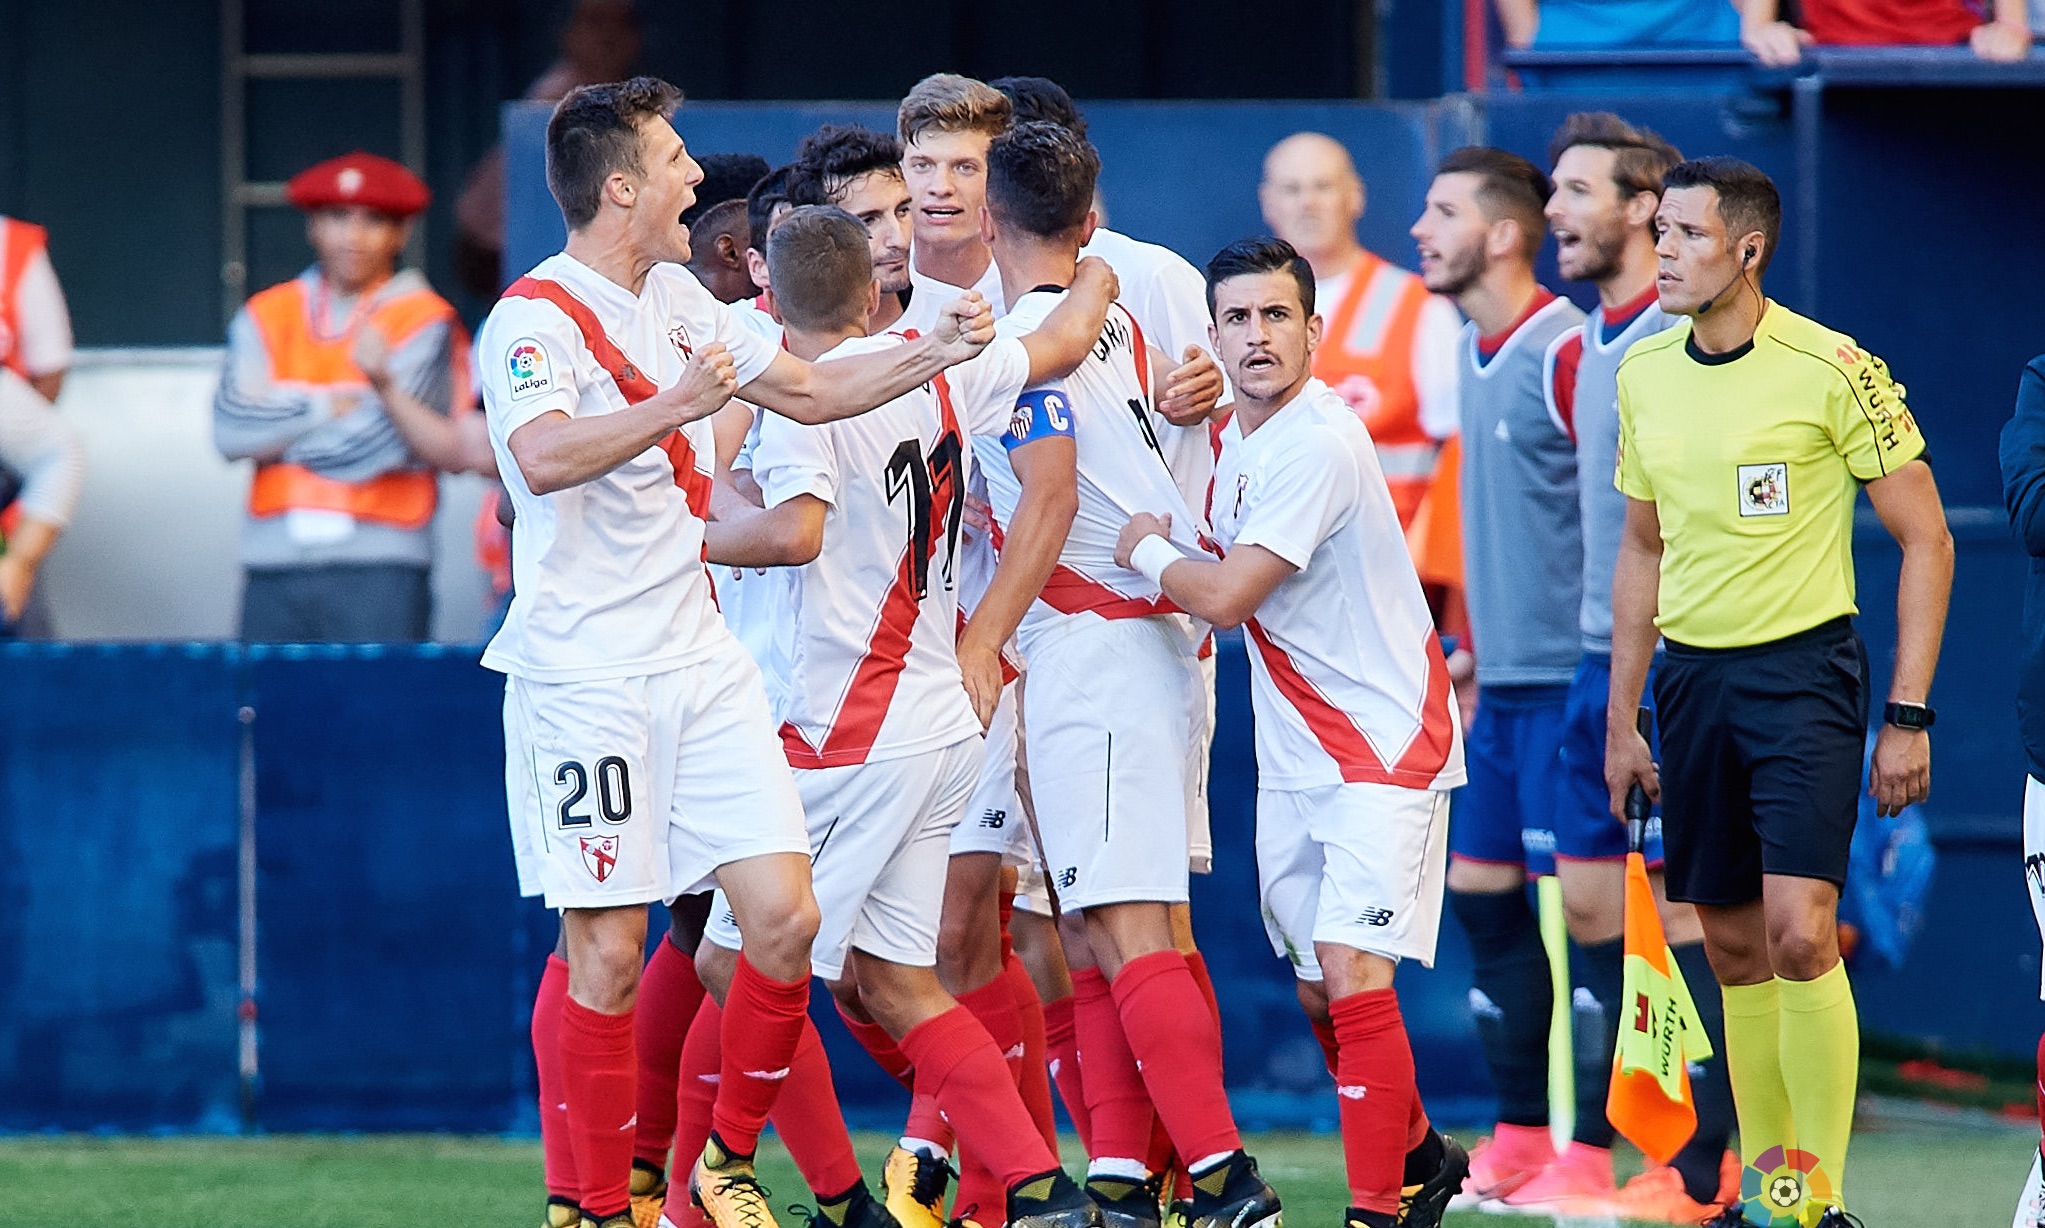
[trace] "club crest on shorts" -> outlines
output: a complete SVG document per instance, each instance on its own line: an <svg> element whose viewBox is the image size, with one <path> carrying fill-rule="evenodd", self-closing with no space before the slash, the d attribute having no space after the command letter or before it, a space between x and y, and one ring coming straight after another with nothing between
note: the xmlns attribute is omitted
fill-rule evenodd
<svg viewBox="0 0 2045 1228"><path fill-rule="evenodd" d="M598 883L604 883L614 871L618 860L619 837L615 835L578 837L579 850L582 862Z"/></svg>
<svg viewBox="0 0 2045 1228"><path fill-rule="evenodd" d="M1783 462L1761 464L1744 464L1737 467L1739 512L1742 517L1783 516L1789 513L1787 464Z"/></svg>

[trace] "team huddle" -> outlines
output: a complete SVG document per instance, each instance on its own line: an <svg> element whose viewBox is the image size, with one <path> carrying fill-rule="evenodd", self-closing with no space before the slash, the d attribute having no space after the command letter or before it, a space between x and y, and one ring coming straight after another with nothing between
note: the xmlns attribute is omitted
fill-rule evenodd
<svg viewBox="0 0 2045 1228"><path fill-rule="evenodd" d="M1040 1228L1278 1228L1281 1200L1246 1152L1223 1087L1219 1008L1188 918L1188 879L1213 859L1205 805L1215 630L1242 629L1251 668L1258 776L1255 845L1264 927L1288 963L1335 1084L1354 1226L1437 1225L1453 1199L1567 1203L1579 1178L1613 1181L1601 1083L1565 1154L1548 1149L1544 1076L1548 975L1521 886L1537 830L1591 896L1624 840L1603 810L1605 674L1576 678L1583 551L1534 549L1551 513L1575 534L1577 464L1611 490L1617 435L1580 460L1571 399L1594 334L1615 368L1654 292L1591 322L1531 282L1548 178L1501 150L1453 154L1417 227L1424 277L1473 319L1463 377L1528 405L1473 433L1464 395L1464 472L1485 478L1465 544L1490 743L1465 772L1463 723L1438 591L1415 570L1414 511L1355 405L1312 374L1323 333L1314 267L1279 238L1230 243L1204 268L1095 224L1098 157L1064 91L1033 77L988 84L940 73L902 100L897 135L827 126L752 190L718 250L764 289L752 303L721 301L696 274L713 225L683 226L704 174L669 120L679 93L650 77L572 91L548 124L548 183L569 225L567 246L513 283L476 340L490 444L515 514L512 605L483 662L506 674L507 791L521 886L563 914L534 1013L551 1228L771 1228L752 1158L770 1120L834 1228L942 1228L949 1220ZM1498 1132L1476 1159L1429 1124L1392 978L1401 959L1432 963L1444 904L1472 935L1479 1027L1502 1098ZM849 1032L912 1096L877 1194L854 1154L808 1006L812 976L827 983ZM1606 1023L1587 1066L1610 1065L1619 949L1611 919L1584 903L1571 916ZM1700 1210L1715 1209L1731 1113L1701 1095L1696 1154L1663 1177ZM1529 802L1562 738L1585 726L1589 819L1571 825ZM1552 573L1571 596L1552 622L1484 608ZM1083 1181L1059 1165L1053 1087L1086 1148ZM1494 817L1449 835L1449 792L1468 781ZM1482 297L1524 273L1527 293L1495 324ZM644 960L651 903L669 905L669 933Z"/></svg>

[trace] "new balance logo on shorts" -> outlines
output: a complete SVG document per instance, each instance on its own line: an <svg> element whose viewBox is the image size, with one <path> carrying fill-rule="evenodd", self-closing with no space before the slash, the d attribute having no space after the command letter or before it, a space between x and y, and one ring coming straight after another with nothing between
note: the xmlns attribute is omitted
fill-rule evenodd
<svg viewBox="0 0 2045 1228"><path fill-rule="evenodd" d="M991 807L984 811L979 821L979 827L991 830L999 830L1005 827L1007 812L1003 809Z"/></svg>
<svg viewBox="0 0 2045 1228"><path fill-rule="evenodd" d="M1378 908L1365 908L1357 917L1358 923L1376 927L1382 927L1388 925L1393 919L1395 915L1394 910Z"/></svg>

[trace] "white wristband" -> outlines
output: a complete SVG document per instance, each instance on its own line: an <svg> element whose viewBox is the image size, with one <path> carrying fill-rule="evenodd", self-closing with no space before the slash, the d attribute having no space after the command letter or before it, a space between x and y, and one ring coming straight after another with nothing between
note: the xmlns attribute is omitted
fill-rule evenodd
<svg viewBox="0 0 2045 1228"><path fill-rule="evenodd" d="M1183 559L1182 553L1167 539L1153 532L1145 536L1131 551L1131 566L1161 588L1163 573L1168 566Z"/></svg>

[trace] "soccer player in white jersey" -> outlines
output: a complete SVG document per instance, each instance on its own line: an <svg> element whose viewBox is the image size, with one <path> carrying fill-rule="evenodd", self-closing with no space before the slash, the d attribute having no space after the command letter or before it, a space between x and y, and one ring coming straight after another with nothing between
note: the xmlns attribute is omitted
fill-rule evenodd
<svg viewBox="0 0 2045 1228"><path fill-rule="evenodd" d="M748 333L687 273L688 233L678 220L702 175L667 117L680 93L662 81L641 78L571 91L548 126L548 182L569 228L567 247L515 283L484 324L478 353L492 445L517 513L513 554L517 595L483 663L506 674L507 792L522 889L564 910L570 985L561 1020L562 1068L583 1213L600 1228L627 1226L635 1080L632 1011L645 944L646 906L716 881L728 890L751 947L723 992L726 1039L715 1132L691 1178L696 1194L723 1228L772 1222L749 1158L806 1016L809 947L818 927L802 813L773 732L757 670L717 618L700 552L709 492L710 416L735 393L807 422L853 415L917 386L983 347L992 331L985 305L969 297L946 310L928 337L883 354L846 358L821 371Z"/></svg>
<svg viewBox="0 0 2045 1228"><path fill-rule="evenodd" d="M882 1025L914 1072L915 1092L930 1097L1002 1183L1007 1223L1044 1227L1098 1223L1098 1212L1057 1165L986 1026L943 989L935 971L941 894L951 835L980 771L981 727L960 679L954 645L958 612L954 570L972 435L1001 429L1025 385L1071 371L1089 353L1114 294L1114 278L1094 261L1059 313L1027 337L1002 343L858 419L810 427L770 416L752 460L766 509L714 526L707 541L713 557L747 565L794 565L794 637L782 739L809 817L813 879L824 918L811 963L841 997ZM768 244L770 280L791 353L818 360L889 351L908 342L900 333L867 335L873 301L881 294L860 221L834 206L805 206L777 225ZM728 953L740 949L741 934L715 907L707 938Z"/></svg>
<svg viewBox="0 0 2045 1228"><path fill-rule="evenodd" d="M1235 388L1235 412L1223 433L1210 514L1223 559L1193 560L1171 538L1173 517L1134 515L1120 533L1115 559L1152 580L1176 605L1219 627L1242 626L1250 643L1258 768L1257 847L1263 914L1275 950L1294 966L1301 1002L1331 1051L1352 1202L1345 1223L1361 1228L1437 1223L1468 1167L1460 1148L1431 1132L1415 1086L1413 1058L1393 986L1398 960L1433 960L1443 900L1449 791L1464 780L1460 726L1443 654L1368 432L1342 399L1311 375L1311 356L1320 334L1311 268L1287 243L1266 237L1224 247L1207 268L1215 343ZM1421 1158L1419 1175L1401 1170Z"/></svg>
<svg viewBox="0 0 2045 1228"><path fill-rule="evenodd" d="M966 289L978 290L998 315L1004 310L999 277L980 232L979 215L985 201L986 154L989 143L1010 125L1011 109L1007 98L980 81L942 72L920 80L899 103L897 121L902 146L904 179L912 198L911 298L901 328L927 329L941 305Z"/></svg>
<svg viewBox="0 0 2045 1228"><path fill-rule="evenodd" d="M1172 935L1168 908L1187 899L1186 809L1192 785L1187 754L1199 684L1194 656L1204 631L1163 598L1153 582L1113 561L1114 537L1132 512L1160 507L1175 512L1177 541L1197 554L1199 521L1186 505L1156 444L1148 406L1154 374L1170 364L1148 347L1134 318L1117 306L1088 359L1071 375L1024 392L1006 433L977 440L1002 541L999 565L960 642L960 664L977 708L990 711L1001 688L998 651L1016 633L1027 664L1023 719L1031 787L1056 887L1065 907L1084 914L1093 955L1111 986L1110 1001L1076 1005L1092 1140L1088 1189L1114 1225L1155 1224L1159 1213L1147 1166L1153 1111L1193 1175L1192 1223L1250 1228L1277 1221L1281 1205L1245 1153L1222 1087L1219 1029ZM1061 301L1088 230L1099 163L1092 146L1057 124L1018 124L989 146L988 205L982 222L1011 307L999 330L1013 336L1035 327Z"/></svg>
<svg viewBox="0 0 2045 1228"><path fill-rule="evenodd" d="M1199 271L1175 251L1096 225L1080 253L1100 257L1115 267L1122 289L1120 300L1156 348L1186 361L1211 362L1204 280ZM1064 952L1038 930L1051 931L1048 893L1037 874L1027 873L1014 930L1017 950L1030 965L1045 1002L1048 1056L1063 1096L1085 1141L1091 1128L1084 1111L1083 1072L1075 1057L1073 1018L1075 995L1101 997L1108 991L1085 943L1085 926L1072 916L1063 929ZM1214 465L1212 420L1225 418L1228 398L1225 381L1217 379L1218 407L1195 403L1182 413L1163 401L1153 407L1153 425L1160 448L1189 507L1203 508ZM1188 809L1188 851L1191 871L1209 874L1213 863L1207 792L1215 706L1216 661L1211 635L1198 653L1205 701L1194 708L1195 732L1189 742L1195 791ZM1085 139L1088 123L1065 89L1045 77L1004 77L988 83L1011 100L1015 122L1050 121ZM1189 906L1171 907L1174 938L1210 1005L1218 1004L1204 958L1195 943ZM1182 1200L1187 1194L1183 1166L1174 1171L1175 1193ZM1171 1157L1155 1153L1148 1158L1154 1170L1164 1168Z"/></svg>

